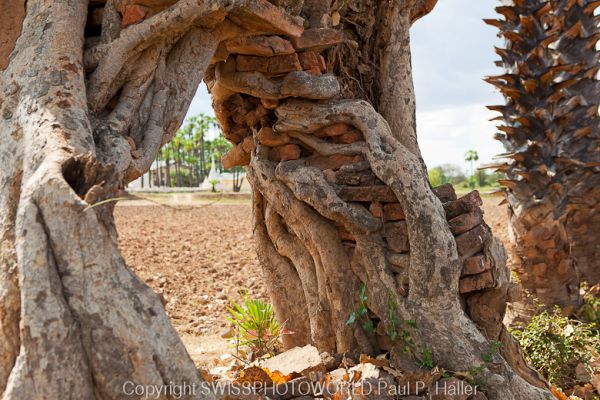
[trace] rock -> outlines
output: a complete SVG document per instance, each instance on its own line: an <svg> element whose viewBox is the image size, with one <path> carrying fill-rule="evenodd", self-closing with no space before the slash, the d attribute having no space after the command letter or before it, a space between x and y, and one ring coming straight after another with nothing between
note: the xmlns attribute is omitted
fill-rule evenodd
<svg viewBox="0 0 600 400"><path fill-rule="evenodd" d="M322 361L318 351L313 345L307 345L303 347L295 347L271 358L265 360L260 363L263 368L267 368L270 372L278 371L284 375L289 375L296 373L304 376L311 372L325 372L325 366Z"/></svg>
<svg viewBox="0 0 600 400"><path fill-rule="evenodd" d="M139 5L128 5L124 7L122 14L122 26L125 27L136 23L142 20L148 14L149 10L147 7Z"/></svg>
<svg viewBox="0 0 600 400"><path fill-rule="evenodd" d="M274 57L265 57L253 56L239 55L236 60L236 69L240 72L250 72L257 71L266 74L282 74L302 70L297 54L295 54L272 56Z"/></svg>
<svg viewBox="0 0 600 400"><path fill-rule="evenodd" d="M221 163L226 170L235 166L244 166L249 165L251 158L251 154L243 150L244 142L242 142L234 147L221 157Z"/></svg>
<svg viewBox="0 0 600 400"><path fill-rule="evenodd" d="M365 160L360 156L352 156L336 154L329 156L315 156L311 157L306 160L307 165L315 167L322 170L330 169L331 170L339 170L342 166L360 162Z"/></svg>
<svg viewBox="0 0 600 400"><path fill-rule="evenodd" d="M476 394L476 388L461 380L454 378L443 379L436 382L430 389L430 399L435 400L468 400L469 397Z"/></svg>
<svg viewBox="0 0 600 400"><path fill-rule="evenodd" d="M473 191L457 200L451 201L444 204L444 208L446 212L446 216L448 220L456 217L459 215L470 212L479 208L483 204L480 196L478 191Z"/></svg>
<svg viewBox="0 0 600 400"><path fill-rule="evenodd" d="M349 132L353 128L349 125L344 123L337 123L324 127L314 133L318 137L325 137L342 135Z"/></svg>
<svg viewBox="0 0 600 400"><path fill-rule="evenodd" d="M261 101L262 106L266 109L269 110L274 110L279 104L280 103L276 100L270 99L266 99L262 98Z"/></svg>
<svg viewBox="0 0 600 400"><path fill-rule="evenodd" d="M482 251L485 240L490 234L483 225L478 225L477 227L467 232L460 235L455 238L457 246L458 253L461 257L465 258L473 256L473 255Z"/></svg>
<svg viewBox="0 0 600 400"><path fill-rule="evenodd" d="M291 40L294 47L298 50L305 50L309 49L315 51L319 51L339 43L343 42L343 35L341 31L327 28L317 28L313 29L308 29L299 37L292 37Z"/></svg>
<svg viewBox="0 0 600 400"><path fill-rule="evenodd" d="M290 139L288 135L284 133L280 133L276 134L271 127L265 126L258 131L257 137L260 143L267 146L272 147L281 146L289 143Z"/></svg>
<svg viewBox="0 0 600 400"><path fill-rule="evenodd" d="M494 287L495 285L495 281L491 270L476 275L472 275L466 276L461 278L459 284L459 291L463 294Z"/></svg>
<svg viewBox="0 0 600 400"><path fill-rule="evenodd" d="M352 130L348 132L341 135L335 136L331 139L334 143L343 144L350 144L359 141L364 140L363 134L356 130Z"/></svg>
<svg viewBox="0 0 600 400"><path fill-rule="evenodd" d="M454 189L452 185L448 183L441 185L433 189L434 194L444 203L457 200L457 197Z"/></svg>
<svg viewBox="0 0 600 400"><path fill-rule="evenodd" d="M298 55L301 65L304 70L308 70L315 69L320 72L326 72L326 66L323 57L317 53L313 51L306 51Z"/></svg>
<svg viewBox="0 0 600 400"><path fill-rule="evenodd" d="M383 207L383 211L384 219L392 221L399 220L405 220L405 215L399 203L386 203Z"/></svg>
<svg viewBox="0 0 600 400"><path fill-rule="evenodd" d="M296 160L300 158L301 154L301 147L295 144L287 144L279 147L278 146L280 159L282 161L292 160Z"/></svg>
<svg viewBox="0 0 600 400"><path fill-rule="evenodd" d="M450 227L451 232L455 235L458 235L466 232L474 228L479 225L483 222L483 217L482 213L479 208L468 213L460 215L452 219L448 222Z"/></svg>
<svg viewBox="0 0 600 400"><path fill-rule="evenodd" d="M405 221L400 221L398 222L386 223L384 226L384 236L386 239L389 249L394 252L401 253L409 251L409 242L408 238L407 227Z"/></svg>
<svg viewBox="0 0 600 400"><path fill-rule="evenodd" d="M276 55L285 55L295 53L295 49L289 41L277 36L246 36L228 40L225 45L228 52L232 54L252 55L257 56L268 57Z"/></svg>
<svg viewBox="0 0 600 400"><path fill-rule="evenodd" d="M376 185L374 186L361 186L357 187L349 186L344 186L337 195L345 201L358 202L396 202L397 198L392 189L384 185Z"/></svg>
<svg viewBox="0 0 600 400"><path fill-rule="evenodd" d="M466 260L464 264L462 272L462 276L471 275L475 275L483 272L487 270L491 269L491 262L482 255L476 255Z"/></svg>

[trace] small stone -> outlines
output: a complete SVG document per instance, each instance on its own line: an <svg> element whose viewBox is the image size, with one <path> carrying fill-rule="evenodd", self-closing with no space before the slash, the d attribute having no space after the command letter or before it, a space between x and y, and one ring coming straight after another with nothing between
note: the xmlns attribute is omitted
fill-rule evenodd
<svg viewBox="0 0 600 400"><path fill-rule="evenodd" d="M149 10L148 8L143 6L137 5L126 5L123 11L122 20L122 26L125 27L136 23L140 21L145 17Z"/></svg>
<svg viewBox="0 0 600 400"><path fill-rule="evenodd" d="M261 362L261 366L268 369L270 372L278 371L284 376L296 373L304 376L310 372L325 372L325 366L322 361L318 351L313 345L307 345L303 347L295 347L282 353Z"/></svg>

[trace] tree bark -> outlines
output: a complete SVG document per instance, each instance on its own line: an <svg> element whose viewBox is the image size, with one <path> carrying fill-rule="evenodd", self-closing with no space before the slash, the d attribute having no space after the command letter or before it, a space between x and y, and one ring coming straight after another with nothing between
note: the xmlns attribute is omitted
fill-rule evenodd
<svg viewBox="0 0 600 400"><path fill-rule="evenodd" d="M92 2L89 7L104 7L101 27L86 26L87 2L77 0L54 2L28 0L24 19L10 26L22 26L5 70L0 71L2 152L1 186L0 321L0 389L5 399L60 398L125 399L123 384L129 380L142 385L202 384L202 380L167 317L157 295L128 269L118 250L111 203L89 207L117 195L123 186L148 171L160 148L173 137L206 70L217 114L224 132L235 143L253 185L255 229L259 255L279 318L290 320L287 346L311 342L322 350L376 352L389 347L395 363L402 363L401 342L390 337L410 320L415 320L413 357L428 348L438 365L460 372L480 365L492 339L504 342L504 358L498 355L482 370L490 399L551 399L551 394L519 358L518 348L501 325L508 280L502 250L481 221L476 193L458 201L448 188L431 190L416 145L410 75L399 85L407 101L395 123L386 121L363 94L341 96L337 77L326 73L318 53L322 48L340 41L340 30L329 30L328 2L309 1L301 11L296 2L277 1L284 9L262 0L180 0L161 7L153 0L145 16L128 15L127 1ZM404 40L398 42L407 61L409 24L432 7L432 1L407 1L397 10ZM361 282L366 286L368 313L376 331L347 323ZM297 12L323 29L304 31L303 19L285 12ZM397 73L385 72L376 81L385 83ZM410 127L399 131L390 128L394 123ZM259 66L244 71L243 63ZM384 111L392 121L393 108Z"/></svg>
<svg viewBox="0 0 600 400"><path fill-rule="evenodd" d="M300 39L272 36L226 42L223 52L206 75L221 128L235 146L225 158L230 165L248 165L248 176L254 192L254 229L260 259L277 315L296 334L285 337L287 347L311 342L322 351L336 352L359 351L373 354L390 350L395 365L406 365L405 341L396 338L406 327L406 321L416 321L414 358L427 349L433 352L435 362L449 370L468 370L480 364L490 339L504 342L503 358L498 355L493 367L485 370L489 399L553 398L539 377L524 364L515 341L501 324L510 283L503 250L480 219L480 200L476 192L460 200L446 187L431 191L416 141L408 30L420 3L385 8L383 13L369 1L353 1L344 17L356 30L350 42L328 24L322 7L315 7L316 2L307 2L301 13L311 23ZM348 324L349 317L358 311L359 286L365 285L368 310L358 323ZM385 54L384 60L371 65L372 70L359 68L373 47ZM400 77L393 95L381 95L380 86ZM326 51L326 58L319 63L318 52L337 43L337 47ZM396 130L376 111L375 104L389 117ZM376 27L383 16L388 24L381 33ZM401 59L402 67L394 66L389 59ZM341 79L323 71L325 65ZM401 217L390 212L401 208ZM264 43L272 43L269 50L264 49ZM353 50L357 55L345 58Z"/></svg>

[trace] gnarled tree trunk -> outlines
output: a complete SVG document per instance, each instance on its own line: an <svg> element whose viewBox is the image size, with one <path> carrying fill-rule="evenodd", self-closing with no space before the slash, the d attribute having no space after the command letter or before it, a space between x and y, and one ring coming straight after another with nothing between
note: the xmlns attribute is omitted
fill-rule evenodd
<svg viewBox="0 0 600 400"><path fill-rule="evenodd" d="M415 351L429 349L436 363L454 371L479 367L492 339L504 342L504 352L482 371L491 399L551 399L550 393L522 361L514 342L501 323L509 283L502 250L482 221L477 193L458 200L447 187L434 191L429 187L416 142L408 46L409 25L434 5L426 0L393 3L380 9L366 1L351 2L346 21L355 20L357 46L369 43L361 57L374 57L381 71L359 73L361 64L349 63L341 81L324 69L343 74L345 50L331 50L324 61L318 51L342 40L340 30L330 29L329 2L278 2L279 8L263 0L171 0L45 1L31 0L0 31L9 58L0 74L1 187L0 320L0 389L5 399L64 398L124 399L124 382L148 385L203 383L171 325L157 296L128 269L118 251L111 203L99 203L116 195L124 184L142 175L177 129L206 70L222 129L237 146L222 162L249 166L254 193L255 234L260 255L279 317L288 319L294 332L287 345L311 342L324 351L393 351L395 363L404 357L397 334L408 320L415 320ZM366 307L357 324L346 323L356 304L361 281L366 289ZM393 94L382 94L391 81L397 81ZM375 20L389 25L380 30L368 25ZM369 29L383 35L367 39Z"/></svg>

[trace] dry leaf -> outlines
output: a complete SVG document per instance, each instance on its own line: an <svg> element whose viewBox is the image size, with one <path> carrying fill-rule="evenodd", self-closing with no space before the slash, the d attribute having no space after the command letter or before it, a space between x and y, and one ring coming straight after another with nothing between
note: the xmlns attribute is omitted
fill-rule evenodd
<svg viewBox="0 0 600 400"><path fill-rule="evenodd" d="M335 26L339 25L341 17L339 13L339 12L336 11L332 13L332 25Z"/></svg>

